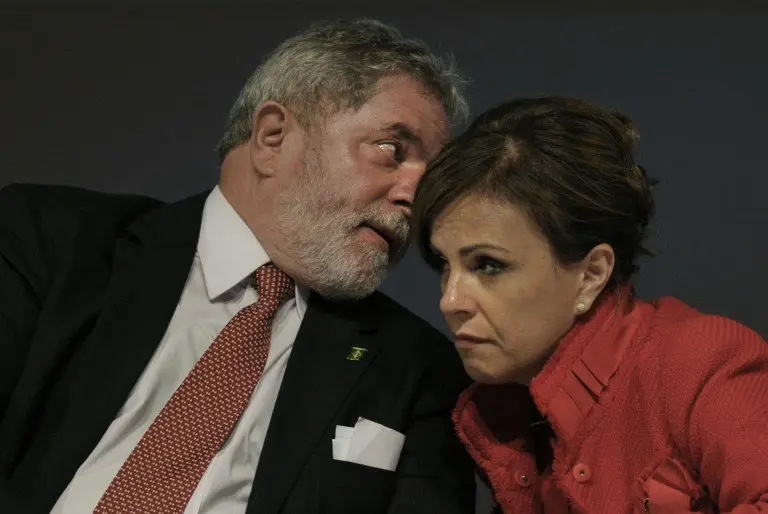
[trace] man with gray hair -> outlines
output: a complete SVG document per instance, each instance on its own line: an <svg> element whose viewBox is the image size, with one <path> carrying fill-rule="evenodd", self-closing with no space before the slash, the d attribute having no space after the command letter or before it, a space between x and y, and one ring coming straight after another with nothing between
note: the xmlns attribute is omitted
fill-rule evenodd
<svg viewBox="0 0 768 514"><path fill-rule="evenodd" d="M0 511L19 513L225 513L465 513L474 510L473 467L454 435L449 411L468 380L450 343L434 328L375 290L408 246L411 200L426 165L449 138L452 124L465 120L467 108L456 72L422 44L377 21L355 20L317 25L281 44L248 80L233 107L217 151L222 163L219 185L200 195L169 205L144 197L102 194L68 187L13 185L0 190Z"/></svg>

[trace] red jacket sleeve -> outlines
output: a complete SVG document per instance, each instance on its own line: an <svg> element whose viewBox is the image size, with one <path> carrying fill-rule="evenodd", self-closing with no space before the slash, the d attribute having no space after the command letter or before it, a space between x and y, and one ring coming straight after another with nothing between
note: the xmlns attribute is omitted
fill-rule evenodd
<svg viewBox="0 0 768 514"><path fill-rule="evenodd" d="M664 360L664 377L671 431L677 447L687 454L698 471L700 484L706 488L722 514L741 514L768 513L768 343L752 330L732 320L716 316L702 316L684 323L671 333Z"/></svg>

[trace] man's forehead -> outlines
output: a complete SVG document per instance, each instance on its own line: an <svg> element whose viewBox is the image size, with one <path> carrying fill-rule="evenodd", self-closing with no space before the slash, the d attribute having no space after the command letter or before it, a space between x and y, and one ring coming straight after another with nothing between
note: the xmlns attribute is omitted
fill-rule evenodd
<svg viewBox="0 0 768 514"><path fill-rule="evenodd" d="M382 79L377 92L369 102L371 107L385 109L387 118L385 122L392 124L400 123L408 127L411 131L415 132L433 129L448 124L448 118L445 107L439 97L420 82L410 77L392 77Z"/></svg>
<svg viewBox="0 0 768 514"><path fill-rule="evenodd" d="M445 108L439 100L413 79L396 79L384 84L384 78L375 95L358 108L344 109L330 116L327 123L338 124L367 137L372 134L389 135L421 144L430 153L443 146L450 138L450 127Z"/></svg>

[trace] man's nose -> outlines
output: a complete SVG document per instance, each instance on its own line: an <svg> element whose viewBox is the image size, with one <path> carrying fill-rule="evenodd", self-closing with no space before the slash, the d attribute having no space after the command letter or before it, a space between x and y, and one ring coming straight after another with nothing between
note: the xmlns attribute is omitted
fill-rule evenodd
<svg viewBox="0 0 768 514"><path fill-rule="evenodd" d="M389 191L388 200L402 209L406 216L410 216L411 212L411 208L417 186L426 169L426 163L419 163L406 166L402 166L397 172L392 186Z"/></svg>

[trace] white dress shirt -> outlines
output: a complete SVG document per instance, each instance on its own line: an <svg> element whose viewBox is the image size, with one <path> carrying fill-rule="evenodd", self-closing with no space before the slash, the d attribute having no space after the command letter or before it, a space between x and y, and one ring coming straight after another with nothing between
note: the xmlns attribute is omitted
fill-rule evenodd
<svg viewBox="0 0 768 514"><path fill-rule="evenodd" d="M91 512L122 465L157 415L220 331L240 309L256 301L257 295L250 281L251 273L269 260L261 245L216 186L206 200L196 255L176 309L164 336L123 406L94 450L81 466L53 509L52 514L81 514ZM282 306L274 319L270 350L266 366L247 407L229 439L212 460L188 503L185 514L244 513L279 389L293 344L306 308L307 290L297 287L295 297Z"/></svg>

